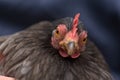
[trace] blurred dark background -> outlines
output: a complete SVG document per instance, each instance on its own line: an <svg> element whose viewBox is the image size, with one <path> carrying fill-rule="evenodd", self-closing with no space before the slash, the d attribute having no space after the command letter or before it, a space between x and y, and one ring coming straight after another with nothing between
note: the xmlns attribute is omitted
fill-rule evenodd
<svg viewBox="0 0 120 80"><path fill-rule="evenodd" d="M120 39L119 38L120 34L119 30L120 26L120 0L0 0L0 36L5 35L12 34L18 31L22 30L31 25L40 21L45 20L53 21L53 20L65 17L73 17L76 13L80 12L81 13L81 17L80 18L84 23L89 33L89 36L91 40L93 40L98 47L102 52L111 69L111 71L113 74L115 78L115 80L120 80L120 56L119 50L120 44L119 44Z"/></svg>

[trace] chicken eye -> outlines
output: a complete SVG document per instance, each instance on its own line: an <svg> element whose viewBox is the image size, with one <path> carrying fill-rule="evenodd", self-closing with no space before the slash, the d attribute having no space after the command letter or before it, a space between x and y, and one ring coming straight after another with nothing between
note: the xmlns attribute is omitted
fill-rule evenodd
<svg viewBox="0 0 120 80"><path fill-rule="evenodd" d="M53 29L52 36L53 36L57 38L60 37L60 33L56 28L54 31Z"/></svg>
<svg viewBox="0 0 120 80"><path fill-rule="evenodd" d="M53 30L52 34L53 36L56 35L58 36L59 35L59 31L55 29L56 30Z"/></svg>
<svg viewBox="0 0 120 80"><path fill-rule="evenodd" d="M86 43L87 39L88 38L84 38L83 41L83 43Z"/></svg>
<svg viewBox="0 0 120 80"><path fill-rule="evenodd" d="M59 32L60 31L56 30L56 34L59 34Z"/></svg>

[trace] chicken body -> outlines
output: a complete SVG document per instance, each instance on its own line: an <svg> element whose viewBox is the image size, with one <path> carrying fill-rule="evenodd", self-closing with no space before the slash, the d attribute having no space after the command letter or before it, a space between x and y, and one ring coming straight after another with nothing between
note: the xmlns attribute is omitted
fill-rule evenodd
<svg viewBox="0 0 120 80"><path fill-rule="evenodd" d="M2 60L0 62L0 72L1 74L6 76L13 77L19 80L112 80L111 75L109 71L108 66L105 61L103 57L99 51L93 43L88 39L86 46L86 50L85 51L81 53L80 57L76 59L66 58L61 57L58 53L58 50L54 49L51 45L50 43L51 43L52 30L55 29L58 24L64 23L69 28L72 18L71 18L67 17L69 18L65 18L52 22L44 21L34 25L27 29L14 34L8 37L0 46L0 54L4 56ZM79 26L82 26L84 29L83 24L80 20Z"/></svg>

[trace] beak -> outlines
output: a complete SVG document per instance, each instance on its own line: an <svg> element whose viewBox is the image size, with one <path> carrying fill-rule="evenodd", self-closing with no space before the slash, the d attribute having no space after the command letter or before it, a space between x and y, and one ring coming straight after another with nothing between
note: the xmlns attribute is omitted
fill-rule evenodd
<svg viewBox="0 0 120 80"><path fill-rule="evenodd" d="M72 55L73 54L75 49L74 50L75 46L75 43L73 42L69 42L65 45L67 50L68 55Z"/></svg>
<svg viewBox="0 0 120 80"><path fill-rule="evenodd" d="M60 44L63 49L66 50L68 55L70 55L74 54L76 49L75 44L75 42L73 41L67 41L69 42L64 43L66 42L61 42Z"/></svg>

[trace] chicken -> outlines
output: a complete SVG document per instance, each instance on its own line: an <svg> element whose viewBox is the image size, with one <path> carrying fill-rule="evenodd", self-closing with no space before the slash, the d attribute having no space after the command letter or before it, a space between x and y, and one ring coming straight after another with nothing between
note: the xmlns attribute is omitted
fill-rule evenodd
<svg viewBox="0 0 120 80"><path fill-rule="evenodd" d="M51 22L47 21L43 21L34 25L31 26L25 30L16 33L2 40L2 44L0 46L0 53L1 57L0 62L0 73L5 76L13 77L19 80L112 80L112 77L109 71L108 65L100 52L94 44L87 38L88 34L82 21L78 20L80 15L79 12L74 18L68 17L64 18Z"/></svg>

